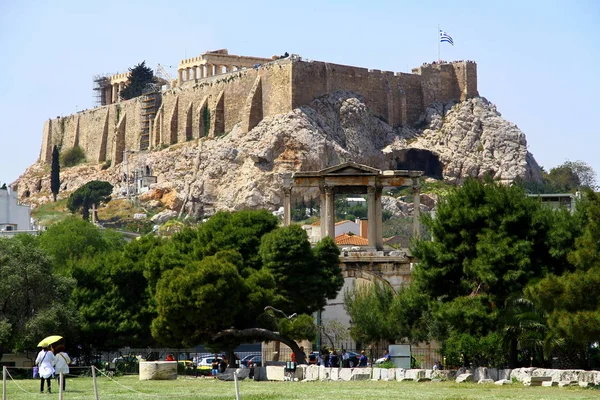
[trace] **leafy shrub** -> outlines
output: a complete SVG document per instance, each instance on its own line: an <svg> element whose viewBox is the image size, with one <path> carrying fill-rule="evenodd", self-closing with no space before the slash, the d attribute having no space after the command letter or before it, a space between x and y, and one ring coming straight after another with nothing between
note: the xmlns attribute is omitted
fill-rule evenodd
<svg viewBox="0 0 600 400"><path fill-rule="evenodd" d="M61 153L61 166L66 167L71 167L79 164L86 161L85 154L82 148L78 146L74 146L74 147L67 149Z"/></svg>
<svg viewBox="0 0 600 400"><path fill-rule="evenodd" d="M390 360L388 360L378 365L379 368L389 369L391 368L395 368L395 364Z"/></svg>

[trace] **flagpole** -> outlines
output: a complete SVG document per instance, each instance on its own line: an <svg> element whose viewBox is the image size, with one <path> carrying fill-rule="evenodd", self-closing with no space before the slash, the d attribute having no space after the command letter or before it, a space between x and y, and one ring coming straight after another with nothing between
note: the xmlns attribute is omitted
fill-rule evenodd
<svg viewBox="0 0 600 400"><path fill-rule="evenodd" d="M438 61L439 63L441 59L440 52L440 36L439 38L440 32L440 27L438 23L438 29L437 33L438 37L437 43L438 45Z"/></svg>

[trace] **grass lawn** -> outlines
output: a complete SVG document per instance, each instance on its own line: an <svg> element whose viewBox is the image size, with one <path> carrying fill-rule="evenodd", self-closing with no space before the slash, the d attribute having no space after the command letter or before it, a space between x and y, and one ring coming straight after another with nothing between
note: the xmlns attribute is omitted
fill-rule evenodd
<svg viewBox="0 0 600 400"><path fill-rule="evenodd" d="M448 400L509 399L600 399L600 390L575 387L564 388L552 387L526 387L518 383L506 386L480 385L474 383L458 384L451 382L394 382L372 381L337 382L258 382L246 380L240 382L240 399L245 400L260 400L295 399L318 400L347 399L425 399ZM235 399L235 383L203 378L180 378L175 381L139 381L137 376L114 377L114 381L104 377L98 377L98 391L101 400L168 398L191 399ZM39 379L7 381L7 400L28 400L34 398L58 398L56 381L52 382L53 391L51 395L39 393ZM95 399L92 378L74 378L67 380L67 390L64 394L64 400L79 399Z"/></svg>

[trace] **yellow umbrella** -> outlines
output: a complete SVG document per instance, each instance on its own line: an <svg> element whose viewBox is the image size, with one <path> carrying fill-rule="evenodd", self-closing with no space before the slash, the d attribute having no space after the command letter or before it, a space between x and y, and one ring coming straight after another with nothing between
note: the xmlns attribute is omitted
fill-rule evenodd
<svg viewBox="0 0 600 400"><path fill-rule="evenodd" d="M53 335L45 338L41 341L39 342L37 346L40 347L47 347L52 344L56 342L61 339L62 339L62 336L57 335Z"/></svg>

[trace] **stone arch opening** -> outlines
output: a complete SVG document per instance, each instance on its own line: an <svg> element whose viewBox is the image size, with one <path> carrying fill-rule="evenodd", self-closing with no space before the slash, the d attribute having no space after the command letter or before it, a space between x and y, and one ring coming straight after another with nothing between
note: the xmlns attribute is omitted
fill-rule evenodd
<svg viewBox="0 0 600 400"><path fill-rule="evenodd" d="M443 165L439 159L438 155L431 151L422 149L412 149L403 149L394 152L393 157L396 169L403 170L416 170L423 171L425 176L437 179L443 179Z"/></svg>

